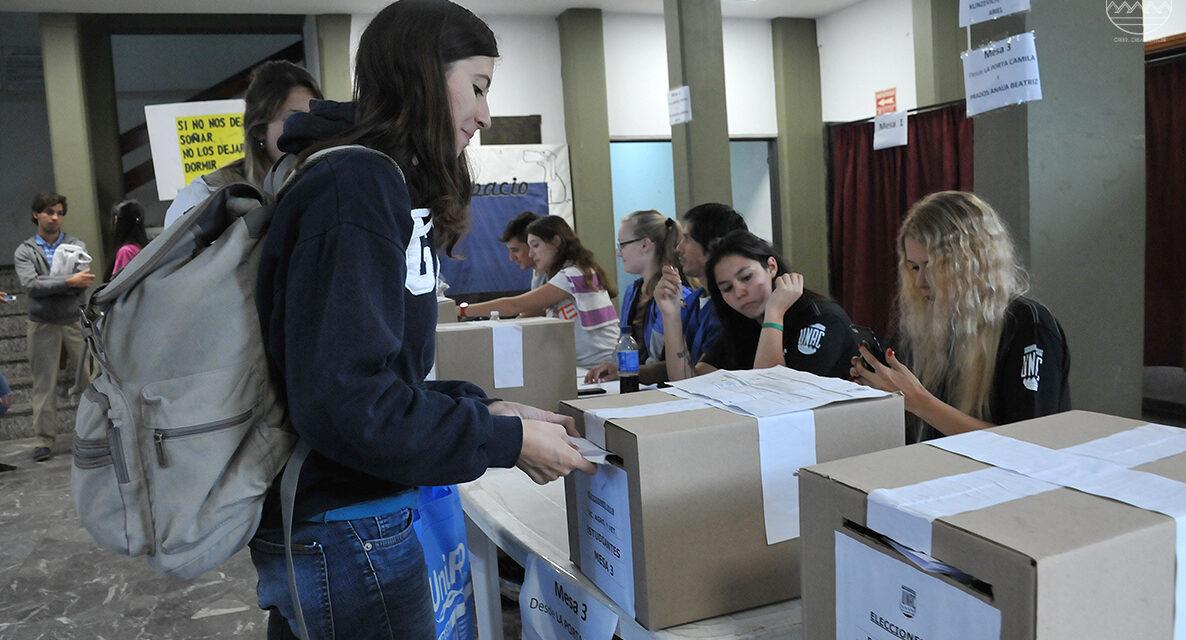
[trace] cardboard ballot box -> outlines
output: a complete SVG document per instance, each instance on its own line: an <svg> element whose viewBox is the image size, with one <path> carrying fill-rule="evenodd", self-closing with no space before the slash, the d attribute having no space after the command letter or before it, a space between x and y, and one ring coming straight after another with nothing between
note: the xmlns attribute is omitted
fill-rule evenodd
<svg viewBox="0 0 1186 640"><path fill-rule="evenodd" d="M804 631L807 639L866 638L1077 640L1088 638L1172 639L1176 591L1181 599L1186 558L1175 557L1175 519L1148 508L1186 512L1186 430L1088 412L1074 411L997 428L812 466L801 471ZM1177 616L1186 616L1179 603Z"/></svg>
<svg viewBox="0 0 1186 640"><path fill-rule="evenodd" d="M444 297L437 297L437 324L450 323L456 323L458 320L458 308L456 303L451 299Z"/></svg>
<svg viewBox="0 0 1186 640"><path fill-rule="evenodd" d="M576 397L575 340L571 321L551 318L528 318L511 320L458 322L438 325L436 332L435 380L467 380L478 385L490 396L555 411L561 401Z"/></svg>
<svg viewBox="0 0 1186 640"><path fill-rule="evenodd" d="M589 578L644 626L654 630L794 598L800 593L799 541L795 537L771 544L768 507L787 508L797 529L797 498L793 493L780 505L765 505L759 419L711 407L624 418L599 418L596 413L616 415L686 407L688 402L659 390L624 395L595 397L562 403L561 411L575 417L582 432L620 458L621 466L600 465L597 476L575 473L565 478L570 557ZM798 415L814 439L813 459L826 460L902 445L904 437L904 408L900 395L827 405ZM786 472L786 489L794 489L793 469Z"/></svg>

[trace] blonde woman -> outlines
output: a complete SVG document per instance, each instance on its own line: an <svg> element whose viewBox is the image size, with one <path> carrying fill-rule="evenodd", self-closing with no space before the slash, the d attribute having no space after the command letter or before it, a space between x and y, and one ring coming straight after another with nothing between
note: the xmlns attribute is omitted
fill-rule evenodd
<svg viewBox="0 0 1186 640"><path fill-rule="evenodd" d="M851 374L876 388L903 393L907 410L923 421L913 441L922 441L1069 410L1069 351L1063 329L1048 308L1025 296L1029 279L1016 260L1014 247L1004 223L990 205L972 193L948 191L931 194L913 206L903 223L897 240L899 267L898 325L903 356L900 361L891 348L886 354L888 365L882 364L862 345L861 356L871 369L854 357Z"/></svg>

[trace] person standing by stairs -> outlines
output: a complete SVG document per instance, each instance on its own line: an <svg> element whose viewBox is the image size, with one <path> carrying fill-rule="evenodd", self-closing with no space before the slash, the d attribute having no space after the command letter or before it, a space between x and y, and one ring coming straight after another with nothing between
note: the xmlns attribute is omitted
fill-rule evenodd
<svg viewBox="0 0 1186 640"><path fill-rule="evenodd" d="M64 233L61 228L67 209L66 197L55 193L37 193L32 202L32 221L37 227L37 233L19 245L14 254L14 266L20 282L29 296L28 305L27 345L33 381L32 392L33 422L39 441L32 454L33 461L43 461L51 458L56 429L56 391L61 350L64 346L72 361L76 363L81 356L82 343L79 307L83 303L86 290L95 283L95 277L88 267L76 273L65 275L50 275L55 250L62 244L73 244L85 250L84 242Z"/></svg>

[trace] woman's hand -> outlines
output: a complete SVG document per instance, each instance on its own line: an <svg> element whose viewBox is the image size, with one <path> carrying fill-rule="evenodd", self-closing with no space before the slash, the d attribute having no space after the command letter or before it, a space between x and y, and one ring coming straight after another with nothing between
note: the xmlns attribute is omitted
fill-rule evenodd
<svg viewBox="0 0 1186 640"><path fill-rule="evenodd" d="M897 359L892 349L886 349L886 360L889 366L881 363L862 343L859 347L860 356L852 358L852 367L849 375L856 381L887 392L899 392L903 394L906 410L917 415L922 406L934 397L910 370ZM872 367L872 372L861 361L862 359Z"/></svg>
<svg viewBox="0 0 1186 640"><path fill-rule="evenodd" d="M664 318L678 318L683 307L682 288L679 273L673 266L667 265L662 268L662 273L654 292L654 297L657 305Z"/></svg>
<svg viewBox="0 0 1186 640"><path fill-rule="evenodd" d="M616 361L608 361L595 366L588 371L584 379L585 384L595 384L607 381L618 379L618 369Z"/></svg>
<svg viewBox="0 0 1186 640"><path fill-rule="evenodd" d="M516 466L527 474L536 484L544 484L577 470L590 474L596 473L596 466L580 455L575 447L568 439L565 428L555 423L523 418L522 423L523 433L521 453Z"/></svg>
<svg viewBox="0 0 1186 640"><path fill-rule="evenodd" d="M799 299L802 295L804 290L804 280L802 275L798 273L786 273L775 279L771 293L766 305L765 321L782 323L785 314Z"/></svg>
<svg viewBox="0 0 1186 640"><path fill-rule="evenodd" d="M549 411L516 402L499 400L490 404L487 408L492 415L513 416L528 420L534 420L553 423L562 426L568 434L575 437L579 437L580 433L576 429L574 419L570 416Z"/></svg>

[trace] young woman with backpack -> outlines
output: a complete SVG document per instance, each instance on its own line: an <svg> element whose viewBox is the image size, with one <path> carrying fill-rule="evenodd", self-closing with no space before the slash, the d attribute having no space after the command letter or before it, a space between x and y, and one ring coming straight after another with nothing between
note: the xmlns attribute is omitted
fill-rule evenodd
<svg viewBox="0 0 1186 640"><path fill-rule="evenodd" d="M577 470L594 471L569 442L565 432L576 434L571 419L530 407L486 399L478 387L465 382L424 382L434 360L438 246L451 253L466 225L471 182L462 153L471 136L491 121L486 100L498 51L490 28L466 9L445 0L399 0L378 13L362 35L357 55L354 104L313 101L310 113L291 117L279 148L305 157L342 145L359 145L320 156L289 186L276 206L261 258L257 302L273 377L283 382L291 425L312 450L299 477L292 534L296 579L308 635L315 638L432 638L433 612L422 549L411 527L416 486L460 483L480 477L488 468L518 466L540 484ZM258 573L260 607L270 610L269 637L289 637L298 627L290 601L275 482L265 508L263 524L249 547Z"/></svg>

